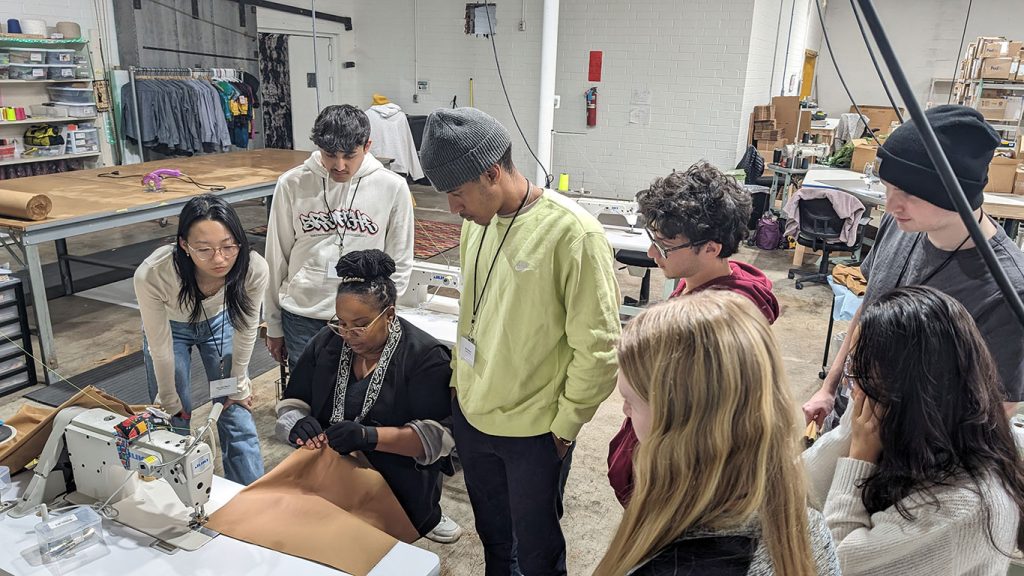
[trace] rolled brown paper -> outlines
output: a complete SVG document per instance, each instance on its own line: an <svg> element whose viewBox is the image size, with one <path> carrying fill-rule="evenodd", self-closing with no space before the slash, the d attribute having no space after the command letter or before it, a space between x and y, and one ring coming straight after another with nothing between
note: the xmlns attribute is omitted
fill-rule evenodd
<svg viewBox="0 0 1024 576"><path fill-rule="evenodd" d="M0 215L34 221L45 219L52 209L52 201L48 196L41 194L35 194L6 190L0 190Z"/></svg>

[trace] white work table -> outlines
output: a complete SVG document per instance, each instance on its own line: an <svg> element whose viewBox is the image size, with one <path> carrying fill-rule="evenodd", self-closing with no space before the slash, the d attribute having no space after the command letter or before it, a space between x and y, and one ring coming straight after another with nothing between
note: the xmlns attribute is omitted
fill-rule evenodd
<svg viewBox="0 0 1024 576"><path fill-rule="evenodd" d="M170 555L150 546L154 538L111 520L102 520L106 549L95 546L83 550L77 554L90 562L77 566L73 556L57 564L40 564L34 527L40 520L33 514L17 519L3 514L0 518L0 569L19 576L51 576L55 574L70 573L76 576L108 576L118 574L217 576L240 574L251 576L294 574L309 576L327 575L336 576L345 573L324 565L220 535L195 552L180 550ZM409 575L440 576L440 565L438 555L399 541L371 572L371 576ZM227 503L243 486L217 476L206 511L210 513ZM29 473L21 473L14 478L14 487L6 499L20 497L21 488L28 483Z"/></svg>

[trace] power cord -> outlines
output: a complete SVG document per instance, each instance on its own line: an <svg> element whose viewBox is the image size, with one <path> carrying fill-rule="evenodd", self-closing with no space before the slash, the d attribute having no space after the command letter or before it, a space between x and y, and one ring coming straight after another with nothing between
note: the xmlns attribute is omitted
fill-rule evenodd
<svg viewBox="0 0 1024 576"><path fill-rule="evenodd" d="M899 108L894 99L887 82L881 70L873 50L869 41L856 5L855 0L850 0L851 7L870 58L888 99L901 125L904 120Z"/></svg>
<svg viewBox="0 0 1024 576"><path fill-rule="evenodd" d="M880 52L896 85L898 92L905 103L912 119L920 131L926 150L931 161L935 166L946 190L977 249L981 254L990 272L1000 289L1004 298L1020 323L1024 326L1024 305L999 263L992 247L984 236L949 161L923 111L916 99L913 91L897 59L871 0L857 0Z"/></svg>
<svg viewBox="0 0 1024 576"><path fill-rule="evenodd" d="M503 77L494 38L494 30L490 15L490 10L485 6L484 11L488 21L488 28L491 33L488 35L491 42L493 52L497 71L502 89L514 122L530 154L545 173L545 188L550 186L553 180L552 176L547 169L534 152L519 123L514 111Z"/></svg>
<svg viewBox="0 0 1024 576"><path fill-rule="evenodd" d="M867 119L854 99L850 90L841 72L833 52L821 9L820 0L814 0L819 21L821 25L824 40L831 60L837 73L837 75L849 99L855 108L858 115L865 125L865 128L877 145L881 147L881 143L870 128Z"/></svg>
<svg viewBox="0 0 1024 576"><path fill-rule="evenodd" d="M956 56L954 60L954 71L951 77L953 80L950 84L949 93L947 97L947 104L951 103L953 91L961 57L963 56L963 46L965 39L971 11L973 3L973 0L969 0L968 6L964 22L964 26L959 48Z"/></svg>

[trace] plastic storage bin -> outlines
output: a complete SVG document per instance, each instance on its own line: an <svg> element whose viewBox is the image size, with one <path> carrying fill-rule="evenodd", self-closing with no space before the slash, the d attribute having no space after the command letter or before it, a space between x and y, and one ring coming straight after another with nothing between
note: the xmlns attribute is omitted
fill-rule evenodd
<svg viewBox="0 0 1024 576"><path fill-rule="evenodd" d="M94 101L94 92L92 88L81 88L61 86L47 86L46 88L52 101L64 104L92 104Z"/></svg>
<svg viewBox="0 0 1024 576"><path fill-rule="evenodd" d="M11 63L8 67L8 78L18 80L41 80L46 79L47 73L47 65L22 64L18 63Z"/></svg>
<svg viewBox="0 0 1024 576"><path fill-rule="evenodd" d="M26 146L26 150L22 154L23 157L46 157L59 156L65 153L65 144L50 146Z"/></svg>
<svg viewBox="0 0 1024 576"><path fill-rule="evenodd" d="M47 60L45 61L49 64L60 64L71 65L75 63L75 56L77 51L72 49L51 49L46 51Z"/></svg>
<svg viewBox="0 0 1024 576"><path fill-rule="evenodd" d="M77 154L95 152L99 152L99 143L98 130L95 128L85 128L81 129L68 131L66 137L68 153Z"/></svg>
<svg viewBox="0 0 1024 576"><path fill-rule="evenodd" d="M47 52L45 49L23 48L8 48L9 57L10 63L29 64L45 64L47 61Z"/></svg>
<svg viewBox="0 0 1024 576"><path fill-rule="evenodd" d="M10 53L5 50L0 50L0 65L5 65L10 63Z"/></svg>
<svg viewBox="0 0 1024 576"><path fill-rule="evenodd" d="M97 113L96 104L78 104L63 102L52 102L48 104L55 108L54 117L69 117L76 118L95 117Z"/></svg>
<svg viewBox="0 0 1024 576"><path fill-rule="evenodd" d="M76 71L77 67L73 65L49 65L47 69L47 75L49 79L62 80L74 80L76 77Z"/></svg>
<svg viewBox="0 0 1024 576"><path fill-rule="evenodd" d="M84 506L70 510L66 514L55 515L35 526L35 530L40 554L44 562L52 562L59 561L79 553L96 544L103 544L104 540L101 517L90 507Z"/></svg>

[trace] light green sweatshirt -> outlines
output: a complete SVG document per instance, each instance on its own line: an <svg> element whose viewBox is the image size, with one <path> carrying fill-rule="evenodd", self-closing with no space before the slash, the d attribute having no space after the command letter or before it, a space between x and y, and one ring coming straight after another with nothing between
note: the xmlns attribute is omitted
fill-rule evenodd
<svg viewBox="0 0 1024 576"><path fill-rule="evenodd" d="M460 301L459 336L471 335L476 348L472 365L453 353L453 384L466 419L478 430L494 436L525 437L553 432L561 438L574 439L615 387L617 365L615 347L620 331L618 312L620 298L613 265L613 252L599 222L575 203L555 191L545 190L541 198L517 218L499 255L481 301L479 296L498 247L513 218L494 217L485 236L483 227L468 221L463 224L460 251L463 286ZM480 305L474 329L470 334L475 289Z"/></svg>

